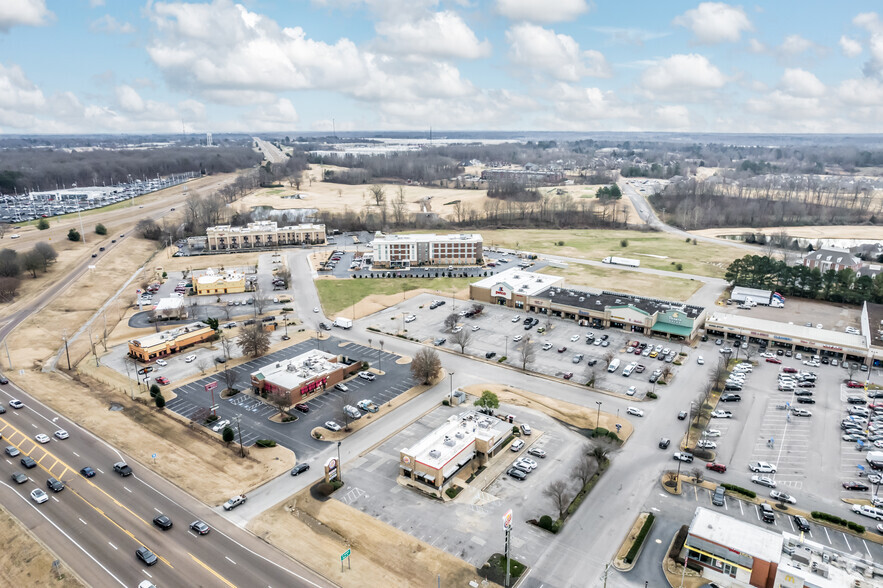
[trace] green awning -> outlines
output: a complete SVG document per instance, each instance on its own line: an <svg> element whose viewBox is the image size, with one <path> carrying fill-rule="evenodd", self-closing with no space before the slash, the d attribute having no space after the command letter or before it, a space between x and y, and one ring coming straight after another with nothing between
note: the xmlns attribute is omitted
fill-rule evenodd
<svg viewBox="0 0 883 588"><path fill-rule="evenodd" d="M692 328L690 327L665 323L656 323L650 330L686 337L689 337L692 332Z"/></svg>
<svg viewBox="0 0 883 588"><path fill-rule="evenodd" d="M261 381L265 379L265 378L261 372L257 372L254 376L256 380Z"/></svg>

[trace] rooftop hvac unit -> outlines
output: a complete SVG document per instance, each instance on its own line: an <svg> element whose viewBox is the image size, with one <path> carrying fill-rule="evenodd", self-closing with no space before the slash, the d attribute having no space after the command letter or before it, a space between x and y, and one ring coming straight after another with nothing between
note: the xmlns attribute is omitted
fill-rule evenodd
<svg viewBox="0 0 883 588"><path fill-rule="evenodd" d="M444 438L444 444L448 446L454 446L455 442L450 436L446 435Z"/></svg>
<svg viewBox="0 0 883 588"><path fill-rule="evenodd" d="M602 303L600 300L596 300L595 303L595 305L599 306L603 304Z"/></svg>
<svg viewBox="0 0 883 588"><path fill-rule="evenodd" d="M440 451L436 449L431 449L433 450L430 450L429 454L431 458L439 458L441 455Z"/></svg>
<svg viewBox="0 0 883 588"><path fill-rule="evenodd" d="M464 438L464 434L460 431L458 431L455 436L459 439L463 439Z"/></svg>
<svg viewBox="0 0 883 588"><path fill-rule="evenodd" d="M580 296L578 300L581 302L585 300L585 297Z"/></svg>

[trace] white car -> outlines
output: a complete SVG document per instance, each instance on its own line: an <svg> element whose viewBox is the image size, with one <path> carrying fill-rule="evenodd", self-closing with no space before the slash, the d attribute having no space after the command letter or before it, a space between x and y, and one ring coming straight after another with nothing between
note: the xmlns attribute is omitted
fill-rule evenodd
<svg viewBox="0 0 883 588"><path fill-rule="evenodd" d="M478 331L480 330L480 326L475 325L470 329L474 332Z"/></svg>
<svg viewBox="0 0 883 588"><path fill-rule="evenodd" d="M167 366L168 365L166 361L162 359L158 359L157 361L156 359L156 365L163 367Z"/></svg>
<svg viewBox="0 0 883 588"><path fill-rule="evenodd" d="M520 334L513 337L513 341L518 342L520 342L523 338L524 337Z"/></svg>
<svg viewBox="0 0 883 588"><path fill-rule="evenodd" d="M758 461L750 462L748 467L752 472L759 473L776 473L777 469L776 465L766 462Z"/></svg>
<svg viewBox="0 0 883 588"><path fill-rule="evenodd" d="M551 349L553 345L549 342L547 342L543 344L542 349L543 351Z"/></svg>
<svg viewBox="0 0 883 588"><path fill-rule="evenodd" d="M350 390L349 389L345 384L341 382L342 383L335 384L334 388L340 391L344 392L348 392Z"/></svg>
<svg viewBox="0 0 883 588"><path fill-rule="evenodd" d="M359 377L366 380L371 381L375 380L376 376L372 373L367 371L361 371L363 372L359 372L358 377Z"/></svg>
<svg viewBox="0 0 883 588"><path fill-rule="evenodd" d="M784 492L773 490L770 493L771 498L775 499L781 502L785 502L791 504L796 504L796 499L792 496Z"/></svg>
<svg viewBox="0 0 883 588"><path fill-rule="evenodd" d="M580 337L579 335L573 335L570 339L571 342L575 342L579 341Z"/></svg>
<svg viewBox="0 0 883 588"><path fill-rule="evenodd" d="M20 409L24 407L24 405L20 400L16 399L13 399L9 401L9 406L12 408L16 409Z"/></svg>
<svg viewBox="0 0 883 588"><path fill-rule="evenodd" d="M697 364L702 365L704 365L704 359L701 355L697 357Z"/></svg>
<svg viewBox="0 0 883 588"><path fill-rule="evenodd" d="M319 313L319 307L314 307L313 310L314 313Z"/></svg>
<svg viewBox="0 0 883 588"><path fill-rule="evenodd" d="M804 409L797 408L793 408L791 412L794 416L805 417L810 417L812 416L812 412L808 410Z"/></svg>
<svg viewBox="0 0 883 588"><path fill-rule="evenodd" d="M194 355L189 355L185 357L185 361L186 363L190 363L196 360L198 356Z"/></svg>
<svg viewBox="0 0 883 588"><path fill-rule="evenodd" d="M49 498L47 494L41 489L37 488L30 493L31 498L37 503L40 504L47 502Z"/></svg>
<svg viewBox="0 0 883 588"><path fill-rule="evenodd" d="M333 421L326 421L324 424L325 428L331 431L340 431L341 429L340 425Z"/></svg>
<svg viewBox="0 0 883 588"><path fill-rule="evenodd" d="M721 431L716 429L708 429L703 432L703 436L710 437L720 437L721 435Z"/></svg>
<svg viewBox="0 0 883 588"><path fill-rule="evenodd" d="M633 396L636 394L636 390L637 391L635 386L630 386L627 391L626 394L629 396Z"/></svg>
<svg viewBox="0 0 883 588"><path fill-rule="evenodd" d="M41 433L36 435L35 434L35 438L39 443L44 444L49 442L50 440L49 436Z"/></svg>
<svg viewBox="0 0 883 588"><path fill-rule="evenodd" d="M521 319L520 315L517 315L512 318L511 322L516 323L520 321Z"/></svg>
<svg viewBox="0 0 883 588"><path fill-rule="evenodd" d="M227 419L224 419L219 421L212 427L212 431L219 432L231 422Z"/></svg>
<svg viewBox="0 0 883 588"><path fill-rule="evenodd" d="M643 417L644 415L644 411L635 407L628 407L627 410L627 414L633 415L639 417Z"/></svg>
<svg viewBox="0 0 883 588"><path fill-rule="evenodd" d="M415 315L411 314L411 315L406 316L404 320L407 324L408 323L415 321L417 317Z"/></svg>
<svg viewBox="0 0 883 588"><path fill-rule="evenodd" d="M716 411L712 411L711 416L714 418L732 418L732 414L730 411L724 410L714 410Z"/></svg>
<svg viewBox="0 0 883 588"><path fill-rule="evenodd" d="M68 439L69 435L67 431L66 431L62 429L61 430L57 430L54 434L57 438L61 440Z"/></svg>
<svg viewBox="0 0 883 588"><path fill-rule="evenodd" d="M712 441L704 439L702 439L697 442L697 446L701 448L710 449L716 449L717 447L716 443Z"/></svg>
<svg viewBox="0 0 883 588"><path fill-rule="evenodd" d="M760 357L765 358L771 358L775 357L775 354L770 352L764 352L760 354Z"/></svg>
<svg viewBox="0 0 883 588"><path fill-rule="evenodd" d="M458 325L452 329L452 333L458 333L462 331L462 326L460 326Z"/></svg>

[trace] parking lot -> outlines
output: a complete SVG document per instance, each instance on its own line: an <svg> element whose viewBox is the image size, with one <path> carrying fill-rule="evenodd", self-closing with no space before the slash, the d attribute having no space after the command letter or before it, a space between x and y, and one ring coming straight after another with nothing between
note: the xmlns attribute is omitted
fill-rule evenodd
<svg viewBox="0 0 883 588"><path fill-rule="evenodd" d="M635 386L635 398L642 398L655 387L649 380L654 370L668 366L676 376L679 369L677 365L648 357L626 353L626 344L631 340L670 348L671 352L691 352L689 347L680 343L614 329L598 329L580 326L574 321L485 304L483 312L471 318L461 317L458 325L469 334L469 340L465 347L466 354L484 358L493 353L492 360L497 361L504 357L506 364L518 367L523 366L518 342L529 336L536 350L528 369L551 376L564 377L569 374L572 382L585 385L594 375L596 387L623 394L628 392L629 387ZM443 324L448 315L465 311L472 307L473 302L445 298L445 305L432 309L428 308L434 296L425 294L393 306L366 319L366 324L388 333L399 332L404 327L408 336L430 344L441 337L446 341L439 346L460 351L460 346L454 343L453 333ZM622 377L623 367L633 361L646 366L642 373L635 371L628 377ZM621 361L616 373L607 373L605 357L608 353ZM530 330L525 330L524 319L530 316L541 321ZM605 336L607 345L589 343L586 337L591 332L599 342ZM405 317L412 314L417 318L412 322L405 322ZM583 355L575 363L578 354ZM541 327L545 332L539 333Z"/></svg>
<svg viewBox="0 0 883 588"><path fill-rule="evenodd" d="M543 414L528 411L522 407L500 406L500 413L514 412L520 421L528 422L535 432L524 440L547 451L546 459L534 458L538 463L537 469L522 482L509 477L503 468L495 479L477 478L473 485L483 481L485 488L471 487L461 492L456 501L444 503L397 484L400 450L413 444L463 408L441 407L425 415L364 456L351 463L343 474L346 484L344 491L334 494L335 498L415 537L477 566L482 565L491 554L499 551L500 519L509 508L513 509L518 532L513 535L513 557L522 561L531 561L548 543L548 533L521 522L544 514L557 515L551 501L541 493L550 481L567 477L587 440ZM527 446L517 453L506 450L492 459L488 471L497 467L494 460L505 460L506 465L521 456L527 456Z"/></svg>

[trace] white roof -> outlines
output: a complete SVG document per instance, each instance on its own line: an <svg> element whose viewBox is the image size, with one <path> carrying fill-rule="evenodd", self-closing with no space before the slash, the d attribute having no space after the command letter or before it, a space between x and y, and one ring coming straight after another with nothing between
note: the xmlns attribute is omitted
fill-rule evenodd
<svg viewBox="0 0 883 588"><path fill-rule="evenodd" d="M311 381L317 377L334 372L343 366L335 361L338 356L319 350L312 350L295 357L266 365L251 374L251 377L268 381L276 385L289 390L293 389L305 382Z"/></svg>
<svg viewBox="0 0 883 588"><path fill-rule="evenodd" d="M375 235L374 244L382 243L423 242L441 242L482 241L481 234L462 234L458 233L444 234L421 233L407 234L384 234L378 231Z"/></svg>
<svg viewBox="0 0 883 588"><path fill-rule="evenodd" d="M504 284L511 289L513 294L532 296L548 288L564 281L564 277L531 272L516 266L473 283L474 287L487 288L493 290L500 284Z"/></svg>
<svg viewBox="0 0 883 588"><path fill-rule="evenodd" d="M785 323L742 315L714 312L706 321L706 325L718 326L722 325L734 328L736 333L747 334L751 331L780 335L774 339L802 344L801 340L814 345L826 345L838 347L845 347L866 352L868 348L865 336L830 330Z"/></svg>
<svg viewBox="0 0 883 588"><path fill-rule="evenodd" d="M863 551L856 551L859 557L810 540L806 536L801 537L784 531L785 542L794 548L794 553L790 555L783 551L779 563L779 574L786 574L805 580L807 585L819 588L840 588L848 586L875 587L883 586L883 582L876 578L868 578L861 572L874 564L865 560ZM881 573L880 564L876 564L876 573Z"/></svg>
<svg viewBox="0 0 883 588"><path fill-rule="evenodd" d="M171 297L169 298L161 298L156 306L154 310L158 312L170 310L175 310L181 308L184 304L183 298L177 297Z"/></svg>
<svg viewBox="0 0 883 588"><path fill-rule="evenodd" d="M403 453L413 456L416 461L434 469L441 469L453 459L459 455L473 443L475 439L489 440L502 434L502 420L470 410L453 416L409 448L402 448Z"/></svg>
<svg viewBox="0 0 883 588"><path fill-rule="evenodd" d="M698 507L689 529L689 534L768 562L779 562L783 541L782 535L710 509Z"/></svg>
<svg viewBox="0 0 883 588"><path fill-rule="evenodd" d="M210 284L222 281L222 280L231 281L238 281L243 279L244 274L233 270L227 270L219 274L213 268L208 268L205 273L197 278L197 282L200 284Z"/></svg>

